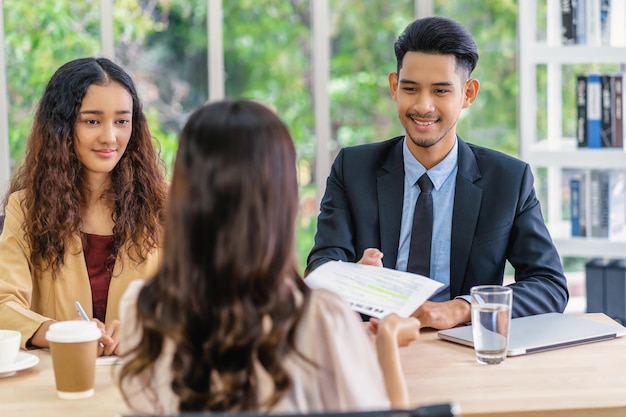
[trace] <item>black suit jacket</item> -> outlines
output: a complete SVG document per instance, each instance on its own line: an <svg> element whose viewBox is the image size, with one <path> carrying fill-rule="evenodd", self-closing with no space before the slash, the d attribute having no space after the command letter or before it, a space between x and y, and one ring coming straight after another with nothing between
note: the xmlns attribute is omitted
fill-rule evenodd
<svg viewBox="0 0 626 417"><path fill-rule="evenodd" d="M450 272L450 298L468 294L471 286L502 283L506 260L515 268L515 277L512 316L516 317L564 310L569 296L561 262L544 222L539 203L535 194L531 169L526 163L497 151L469 144L458 139L458 169L452 219ZM307 272L330 260L358 261L366 248L379 248L384 254L383 265L394 269L398 250L404 188L404 170L402 152L403 137L397 137L386 141L342 149L333 164L321 206L314 246L308 257Z"/></svg>

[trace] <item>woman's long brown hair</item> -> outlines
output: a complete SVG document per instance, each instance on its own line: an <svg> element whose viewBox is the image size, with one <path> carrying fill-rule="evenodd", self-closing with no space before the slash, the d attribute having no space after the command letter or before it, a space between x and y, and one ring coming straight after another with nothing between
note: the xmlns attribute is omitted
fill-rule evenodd
<svg viewBox="0 0 626 417"><path fill-rule="evenodd" d="M174 341L175 351L171 367L173 391L180 397L180 411L256 410L276 404L289 389L291 380L283 365L288 353L295 351L294 334L309 294L295 267L294 232L298 203L294 144L287 128L271 110L254 101L227 100L206 105L192 114L181 134L170 195L163 262L159 272L142 290L138 298L138 320L142 338L121 373L121 381L152 372L167 339ZM267 403L258 397L259 382L254 366L259 363L274 381L274 392Z"/></svg>
<svg viewBox="0 0 626 417"><path fill-rule="evenodd" d="M26 213L23 229L31 247L30 261L36 269L52 268L54 274L63 264L68 242L81 228L81 209L88 201L83 172L84 168L74 150L74 129L83 98L91 84L103 86L115 81L124 87L133 98L132 133L125 152L111 174L111 183L105 198L113 203L114 237L112 254L117 255L122 245L128 245L130 257L139 262L145 260L148 252L160 243L167 190L164 174L164 166L156 151L133 81L122 68L106 58L81 58L66 63L55 72L48 83L35 115L32 129L28 139L24 161L12 179L4 204L6 206L10 194L24 189L22 206Z"/></svg>

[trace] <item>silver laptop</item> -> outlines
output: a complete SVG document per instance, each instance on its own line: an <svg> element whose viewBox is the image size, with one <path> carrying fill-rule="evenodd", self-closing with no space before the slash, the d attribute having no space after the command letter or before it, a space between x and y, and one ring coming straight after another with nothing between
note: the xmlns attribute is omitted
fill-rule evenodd
<svg viewBox="0 0 626 417"><path fill-rule="evenodd" d="M543 314L512 319L507 352L507 356L516 356L606 340L626 335L626 328L622 326L598 322L566 314L554 313ZM438 331L438 337L444 340L473 347L472 325Z"/></svg>

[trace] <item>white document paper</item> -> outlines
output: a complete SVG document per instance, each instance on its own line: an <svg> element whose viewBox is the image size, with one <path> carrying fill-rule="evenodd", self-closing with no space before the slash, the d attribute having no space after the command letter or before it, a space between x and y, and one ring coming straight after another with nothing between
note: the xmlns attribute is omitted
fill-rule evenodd
<svg viewBox="0 0 626 417"><path fill-rule="evenodd" d="M332 261L324 264L313 271L306 277L305 282L310 288L325 288L342 296L351 306L356 311L373 317L380 318L394 312L403 317L408 317L425 301L440 288L443 284L422 275L394 270L392 269L346 262Z"/></svg>

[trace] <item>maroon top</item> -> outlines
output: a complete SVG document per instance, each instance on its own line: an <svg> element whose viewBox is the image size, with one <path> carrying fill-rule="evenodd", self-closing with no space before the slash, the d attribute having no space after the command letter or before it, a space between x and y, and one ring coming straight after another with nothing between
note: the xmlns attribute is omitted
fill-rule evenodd
<svg viewBox="0 0 626 417"><path fill-rule="evenodd" d="M109 285L112 276L114 261L113 252L113 235L106 236L82 233L83 249L92 292L93 308L93 317L98 319L104 323L106 314Z"/></svg>

